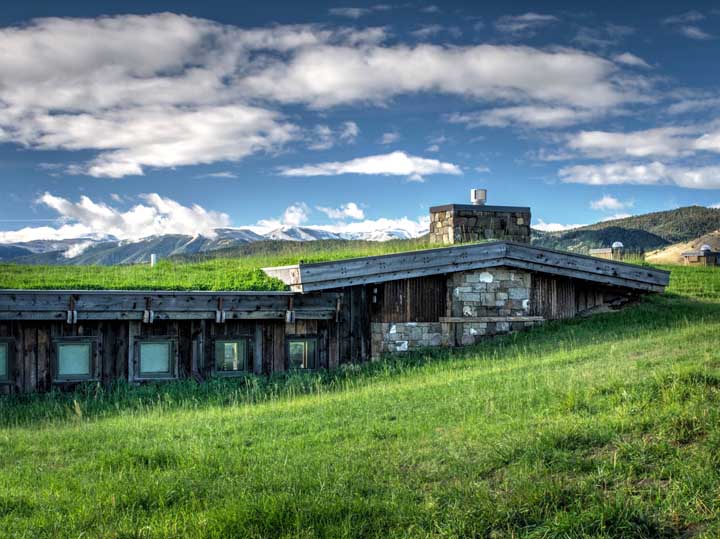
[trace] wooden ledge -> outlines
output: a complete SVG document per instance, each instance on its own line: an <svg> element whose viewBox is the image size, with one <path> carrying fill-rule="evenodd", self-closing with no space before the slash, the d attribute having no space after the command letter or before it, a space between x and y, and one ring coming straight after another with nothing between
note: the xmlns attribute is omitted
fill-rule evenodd
<svg viewBox="0 0 720 539"><path fill-rule="evenodd" d="M541 322L545 320L543 316L486 316L484 317L440 317L439 321L442 323L473 323L477 322L481 323L494 322Z"/></svg>

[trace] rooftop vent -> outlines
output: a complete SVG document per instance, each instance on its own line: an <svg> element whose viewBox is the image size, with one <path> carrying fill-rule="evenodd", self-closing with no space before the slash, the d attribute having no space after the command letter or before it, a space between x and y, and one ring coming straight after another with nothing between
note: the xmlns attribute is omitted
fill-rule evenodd
<svg viewBox="0 0 720 539"><path fill-rule="evenodd" d="M470 198L473 205L485 205L487 198L487 189L471 189Z"/></svg>
<svg viewBox="0 0 720 539"><path fill-rule="evenodd" d="M620 249L624 248L624 247L623 243L619 241L615 241L614 243L613 241L611 248L614 249Z"/></svg>

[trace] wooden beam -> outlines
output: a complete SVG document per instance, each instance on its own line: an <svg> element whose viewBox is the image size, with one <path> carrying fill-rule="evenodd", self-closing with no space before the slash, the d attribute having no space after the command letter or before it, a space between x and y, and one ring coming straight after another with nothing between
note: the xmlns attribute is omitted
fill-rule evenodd
<svg viewBox="0 0 720 539"><path fill-rule="evenodd" d="M440 317L439 321L442 323L475 323L498 322L541 322L545 320L543 316L485 316L483 317Z"/></svg>

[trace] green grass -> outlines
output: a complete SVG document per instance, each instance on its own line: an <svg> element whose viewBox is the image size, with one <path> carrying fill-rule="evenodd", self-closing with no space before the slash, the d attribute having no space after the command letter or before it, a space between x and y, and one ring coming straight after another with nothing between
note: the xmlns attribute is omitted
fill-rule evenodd
<svg viewBox="0 0 720 539"><path fill-rule="evenodd" d="M672 292L616 313L556 324L462 350L429 352L330 373L214 381L200 386L190 382L132 388L122 385L107 391L91 386L75 393L0 399L0 537L218 538L233 537L296 537L679 538L720 536L720 294L718 270L673 267Z"/></svg>
<svg viewBox="0 0 720 539"><path fill-rule="evenodd" d="M261 271L261 267L295 264L301 260L305 262L316 262L385 254L429 248L434 246L420 240L397 240L388 242L334 241L302 242L263 242L214 254L225 255L215 258L199 256L189 260L163 260L153 269L149 265L81 266L0 264L0 289L111 289L124 290L141 289L176 290L283 290L284 286L279 280L268 277Z"/></svg>

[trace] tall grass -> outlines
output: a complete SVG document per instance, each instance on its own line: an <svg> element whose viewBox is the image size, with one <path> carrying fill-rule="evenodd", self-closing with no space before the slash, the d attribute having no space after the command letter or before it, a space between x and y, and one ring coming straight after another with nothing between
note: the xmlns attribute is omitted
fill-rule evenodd
<svg viewBox="0 0 720 539"><path fill-rule="evenodd" d="M720 537L720 358L720 296L707 298L705 280L718 281L720 273L683 270L683 287L706 299L700 301L680 291L651 299L620 312L554 324L461 350L425 352L327 373L179 383L133 388L124 384L105 390L90 385L75 393L0 398L0 537L92 537L143 538L308 537L667 538Z"/></svg>

